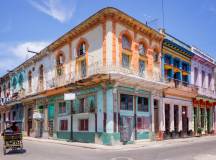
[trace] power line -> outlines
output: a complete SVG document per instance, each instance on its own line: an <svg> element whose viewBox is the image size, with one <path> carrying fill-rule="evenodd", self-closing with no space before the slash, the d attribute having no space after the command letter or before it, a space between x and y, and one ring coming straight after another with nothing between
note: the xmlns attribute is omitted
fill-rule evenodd
<svg viewBox="0 0 216 160"><path fill-rule="evenodd" d="M162 0L162 22L163 20L162 24L163 22L162 26L163 24L163 29L165 29L165 19L164 6L164 0Z"/></svg>

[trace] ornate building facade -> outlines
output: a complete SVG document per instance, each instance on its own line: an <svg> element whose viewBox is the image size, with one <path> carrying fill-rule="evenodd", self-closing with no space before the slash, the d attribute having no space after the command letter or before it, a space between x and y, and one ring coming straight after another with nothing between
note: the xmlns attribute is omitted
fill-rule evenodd
<svg viewBox="0 0 216 160"><path fill-rule="evenodd" d="M117 9L113 8L105 8L90 17L49 45L38 54L34 56L16 68L11 72L1 78L1 94L2 102L0 108L2 129L5 127L4 122L8 120L23 120L23 133L27 136L70 140L74 141L104 144L128 143L136 140L161 138L161 133L171 133L175 131L175 127L178 126L178 131L193 132L193 115L192 98L196 97L196 91L190 84L191 77L190 67L193 54L189 49L183 47L176 42L172 42L166 34L160 33ZM167 64L165 58L168 53L172 53L173 59L178 59L179 67L176 63ZM187 116L182 121L179 115L179 125L174 122L176 107L180 116L184 111ZM64 93L71 93L75 94L75 100L64 100ZM168 132L167 121L168 117L171 119L170 124L170 132ZM170 113L171 118L167 115L167 105L170 105Z"/></svg>

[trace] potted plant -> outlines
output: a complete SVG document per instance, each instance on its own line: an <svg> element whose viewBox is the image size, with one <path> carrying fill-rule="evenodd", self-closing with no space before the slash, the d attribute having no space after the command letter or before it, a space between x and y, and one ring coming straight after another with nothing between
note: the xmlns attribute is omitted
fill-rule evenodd
<svg viewBox="0 0 216 160"><path fill-rule="evenodd" d="M202 134L203 129L200 127L198 127L197 130L197 135L200 137Z"/></svg>

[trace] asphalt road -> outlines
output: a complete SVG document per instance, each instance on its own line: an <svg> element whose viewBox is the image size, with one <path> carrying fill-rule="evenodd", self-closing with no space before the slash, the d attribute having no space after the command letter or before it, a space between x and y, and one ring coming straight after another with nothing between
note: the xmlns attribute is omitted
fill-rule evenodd
<svg viewBox="0 0 216 160"><path fill-rule="evenodd" d="M24 145L25 151L23 152L11 152L5 156L4 156L1 148L0 151L0 160L216 160L216 139L214 140L207 140L203 142L195 142L187 144L182 144L174 145L170 144L165 146L161 146L150 148L142 148L131 150L109 150L89 149L77 147L58 144L30 141L24 141ZM0 147L2 148L2 140L0 140Z"/></svg>

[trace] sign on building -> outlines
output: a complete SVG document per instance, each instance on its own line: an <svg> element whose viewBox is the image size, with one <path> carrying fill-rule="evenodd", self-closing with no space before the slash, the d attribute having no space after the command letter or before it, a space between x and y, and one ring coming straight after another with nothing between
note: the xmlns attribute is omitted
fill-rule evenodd
<svg viewBox="0 0 216 160"><path fill-rule="evenodd" d="M75 93L65 93L64 95L64 99L65 101L70 100L75 100L75 96L76 98Z"/></svg>

